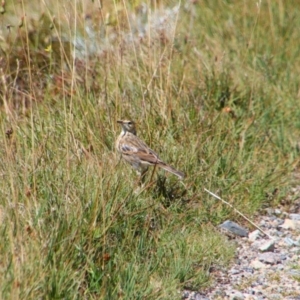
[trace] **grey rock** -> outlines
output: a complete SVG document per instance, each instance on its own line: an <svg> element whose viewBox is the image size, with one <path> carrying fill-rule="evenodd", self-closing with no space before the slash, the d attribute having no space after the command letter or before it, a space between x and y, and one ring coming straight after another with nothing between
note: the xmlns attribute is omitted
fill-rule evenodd
<svg viewBox="0 0 300 300"><path fill-rule="evenodd" d="M232 221L228 220L226 221L220 225L219 226L220 228L226 230L224 231L228 231L233 234L237 236L244 237L248 237L248 231L244 228L242 227L238 224Z"/></svg>
<svg viewBox="0 0 300 300"><path fill-rule="evenodd" d="M274 209L272 208L266 208L265 210L268 216L272 216L274 213Z"/></svg>
<svg viewBox="0 0 300 300"><path fill-rule="evenodd" d="M260 251L262 252L266 252L271 251L272 253L275 249L275 242L274 240L270 240L268 241L263 243L259 248Z"/></svg>
<svg viewBox="0 0 300 300"><path fill-rule="evenodd" d="M284 268L285 267L281 264L279 264L276 266L277 270L283 270Z"/></svg>
<svg viewBox="0 0 300 300"><path fill-rule="evenodd" d="M253 274L254 273L254 269L251 267L244 267L243 269L245 272Z"/></svg>
<svg viewBox="0 0 300 300"><path fill-rule="evenodd" d="M258 230L254 230L253 232L249 233L249 241L253 242L254 241L258 239L259 239L260 235L261 237L261 232Z"/></svg>
<svg viewBox="0 0 300 300"><path fill-rule="evenodd" d="M242 293L238 291L232 291L230 295L229 294L229 299L232 300L244 300L245 298L243 294L244 293Z"/></svg>
<svg viewBox="0 0 300 300"><path fill-rule="evenodd" d="M226 296L226 292L225 294L224 290L220 289L216 291L214 292L216 293L214 293L216 297L220 297L224 298Z"/></svg>
<svg viewBox="0 0 300 300"><path fill-rule="evenodd" d="M285 232L279 231L283 228L279 227L282 225L280 225L279 224L278 229L270 230L269 233L272 237L276 237L280 238L285 235Z"/></svg>
<svg viewBox="0 0 300 300"><path fill-rule="evenodd" d="M290 215L289 213L289 218L292 220L300 221L300 214L291 213Z"/></svg>
<svg viewBox="0 0 300 300"><path fill-rule="evenodd" d="M282 261L281 257L277 254L270 252L267 252L263 253L258 256L258 260L261 262L266 263L264 264L269 264L273 265L281 262Z"/></svg>
<svg viewBox="0 0 300 300"><path fill-rule="evenodd" d="M291 260L296 261L300 260L299 259L299 251L300 251L299 247L292 247L294 248L290 248L289 251L291 255ZM295 256L297 257L295 260Z"/></svg>
<svg viewBox="0 0 300 300"><path fill-rule="evenodd" d="M293 240L292 238L287 237L283 239L286 245L293 247L291 246L297 246L298 244L298 242Z"/></svg>
<svg viewBox="0 0 300 300"><path fill-rule="evenodd" d="M261 220L259 224L260 224L261 227L266 227L267 224L265 220Z"/></svg>
<svg viewBox="0 0 300 300"><path fill-rule="evenodd" d="M232 268L234 269L232 269L228 272L233 275L236 275L241 273L243 271L238 269Z"/></svg>
<svg viewBox="0 0 300 300"><path fill-rule="evenodd" d="M277 221L278 225L282 225L284 222L284 220L282 219L277 219Z"/></svg>
<svg viewBox="0 0 300 300"><path fill-rule="evenodd" d="M191 292L186 290L185 289L182 293L182 299L186 299L190 297L189 296Z"/></svg>
<svg viewBox="0 0 300 300"><path fill-rule="evenodd" d="M285 219L284 223L283 224L278 227L280 227L284 229L289 229L294 230L298 228L300 228L300 221L288 219Z"/></svg>
<svg viewBox="0 0 300 300"><path fill-rule="evenodd" d="M277 254L277 255L280 259L281 260L283 261L287 259L288 256L286 254L282 253L281 254Z"/></svg>
<svg viewBox="0 0 300 300"><path fill-rule="evenodd" d="M293 270L289 270L287 273L291 276L300 277L300 269L291 269Z"/></svg>
<svg viewBox="0 0 300 300"><path fill-rule="evenodd" d="M281 215L282 213L283 212L279 209L275 209L274 212L276 215Z"/></svg>
<svg viewBox="0 0 300 300"><path fill-rule="evenodd" d="M182 299L195 300L208 300L210 299L203 295L202 295L198 292L186 290L185 289L182 293Z"/></svg>
<svg viewBox="0 0 300 300"><path fill-rule="evenodd" d="M253 260L251 263L251 267L256 270L262 269L267 267L266 266L266 265L258 260L256 259L257 260Z"/></svg>
<svg viewBox="0 0 300 300"><path fill-rule="evenodd" d="M277 300L281 300L282 298L283 297L279 294L270 294L269 296L270 298L268 299Z"/></svg>
<svg viewBox="0 0 300 300"><path fill-rule="evenodd" d="M201 293L197 293L194 295L194 299L197 300L209 300L209 298L207 298L207 297L200 294Z"/></svg>

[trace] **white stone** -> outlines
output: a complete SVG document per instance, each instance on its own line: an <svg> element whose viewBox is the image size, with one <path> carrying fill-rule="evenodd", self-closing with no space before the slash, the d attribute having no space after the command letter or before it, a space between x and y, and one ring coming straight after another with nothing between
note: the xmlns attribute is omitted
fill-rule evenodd
<svg viewBox="0 0 300 300"><path fill-rule="evenodd" d="M300 228L300 221L293 220L289 219L285 219L284 223L281 225L280 226L281 228L294 230L298 228L299 230Z"/></svg>
<svg viewBox="0 0 300 300"><path fill-rule="evenodd" d="M266 265L258 260L256 259L253 261L252 261L250 265L252 265L250 266L257 270L261 269L266 268Z"/></svg>
<svg viewBox="0 0 300 300"><path fill-rule="evenodd" d="M259 248L260 251L262 252L266 252L270 251L273 252L275 248L275 242L274 240L270 240L268 241L263 243Z"/></svg>
<svg viewBox="0 0 300 300"><path fill-rule="evenodd" d="M261 232L259 230L255 230L250 233L249 234L249 241L253 242L258 239L261 235Z"/></svg>

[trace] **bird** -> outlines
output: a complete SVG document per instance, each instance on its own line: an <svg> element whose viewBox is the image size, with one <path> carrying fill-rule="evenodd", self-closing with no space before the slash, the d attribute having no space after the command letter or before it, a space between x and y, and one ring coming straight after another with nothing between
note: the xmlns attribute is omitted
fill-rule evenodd
<svg viewBox="0 0 300 300"><path fill-rule="evenodd" d="M147 146L147 144L138 137L136 133L136 126L134 121L128 120L119 120L116 122L122 126L122 130L119 136L116 141L116 149L121 155L121 157L135 169L142 179L147 171L149 166L156 166L161 168L177 176L181 179L185 177L184 173L174 168L168 164L161 160L157 153Z"/></svg>

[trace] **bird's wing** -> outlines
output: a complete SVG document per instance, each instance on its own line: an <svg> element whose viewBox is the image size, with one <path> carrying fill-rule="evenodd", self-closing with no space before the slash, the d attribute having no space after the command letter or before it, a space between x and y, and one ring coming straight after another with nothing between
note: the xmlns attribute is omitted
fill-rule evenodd
<svg viewBox="0 0 300 300"><path fill-rule="evenodd" d="M123 155L126 155L133 156L137 159L138 159L142 162L153 164L162 163L161 159L159 158L158 154L151 149L141 140L135 136L133 138L129 136L129 138L125 139L120 143L119 147Z"/></svg>

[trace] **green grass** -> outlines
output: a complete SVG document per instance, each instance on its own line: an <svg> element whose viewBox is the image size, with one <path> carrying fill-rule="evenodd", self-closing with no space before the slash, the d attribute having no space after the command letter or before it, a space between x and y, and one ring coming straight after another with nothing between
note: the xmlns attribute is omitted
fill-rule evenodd
<svg viewBox="0 0 300 300"><path fill-rule="evenodd" d="M202 290L210 284L210 270L212 266L228 266L234 255L234 246L214 228L228 217L252 228L231 210L204 192L204 188L216 193L249 216L266 206L277 205L292 185L292 174L299 166L299 99L300 66L298 62L300 13L294 1L251 3L236 1L183 1L178 11L173 10L171 19L160 26L156 23L180 2L170 1L166 4L154 1L147 13L143 14L141 1L133 1L125 7L123 2L104 1L101 10L97 1L78 1L77 5L54 0L25 3L13 0L6 4L5 11L1 16L1 87L0 210L1 230L0 259L1 299L179 299L182 288ZM114 143L120 129L115 121L121 118L132 118L138 122L138 134L166 161L188 175L182 183L177 178L158 169L151 180L149 174L145 190L136 191L136 174L115 154ZM149 28L145 25L152 17L155 21ZM145 33L141 38L137 31L142 27ZM90 25L91 36L84 30ZM17 26L26 14L21 27ZM267 197L277 190L273 197Z"/></svg>

